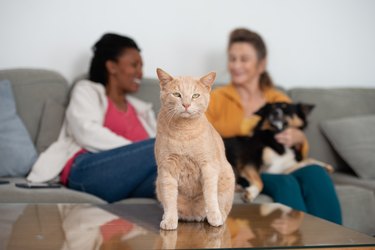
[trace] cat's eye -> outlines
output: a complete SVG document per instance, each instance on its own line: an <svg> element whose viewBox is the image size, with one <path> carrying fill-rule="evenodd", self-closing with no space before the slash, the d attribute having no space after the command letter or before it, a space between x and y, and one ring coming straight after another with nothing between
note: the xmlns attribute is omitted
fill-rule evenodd
<svg viewBox="0 0 375 250"><path fill-rule="evenodd" d="M192 98L195 99L199 97L201 95L197 93L196 93L192 95Z"/></svg>
<svg viewBox="0 0 375 250"><path fill-rule="evenodd" d="M174 92L172 95L176 97L177 97L181 98L181 94L177 92Z"/></svg>

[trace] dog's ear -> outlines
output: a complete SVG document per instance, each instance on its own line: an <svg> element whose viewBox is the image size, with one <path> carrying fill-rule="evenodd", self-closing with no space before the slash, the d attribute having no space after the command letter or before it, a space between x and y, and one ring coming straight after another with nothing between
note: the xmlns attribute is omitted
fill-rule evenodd
<svg viewBox="0 0 375 250"><path fill-rule="evenodd" d="M308 116L314 108L316 106L313 104L302 103L298 103L296 104L297 112L303 113L301 114L304 114L304 116Z"/></svg>
<svg viewBox="0 0 375 250"><path fill-rule="evenodd" d="M269 114L271 105L268 103L266 103L266 104L259 109L259 110L254 113L254 115L258 116L260 119L253 130L251 131L254 133L256 131L262 130L262 126L263 127L266 120L266 118L268 115ZM253 134L249 135L252 136Z"/></svg>
<svg viewBox="0 0 375 250"><path fill-rule="evenodd" d="M271 105L270 103L266 103L266 104L259 109L259 110L254 113L254 114L259 116L263 118L269 114Z"/></svg>

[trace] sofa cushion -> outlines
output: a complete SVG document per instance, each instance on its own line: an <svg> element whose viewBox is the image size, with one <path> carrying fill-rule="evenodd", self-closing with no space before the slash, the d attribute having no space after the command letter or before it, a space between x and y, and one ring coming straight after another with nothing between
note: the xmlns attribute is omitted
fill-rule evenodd
<svg viewBox="0 0 375 250"><path fill-rule="evenodd" d="M2 80L0 83L0 160L0 176L24 176L28 173L36 159L37 155L35 148L25 127L21 120L17 114L12 91L11 83L7 80Z"/></svg>
<svg viewBox="0 0 375 250"><path fill-rule="evenodd" d="M368 116L360 116L331 120L322 122L321 127L323 132L327 137L334 148L338 153L349 165L357 175L364 179L371 179L375 180L375 159L374 155L375 149L375 115Z"/></svg>
<svg viewBox="0 0 375 250"><path fill-rule="evenodd" d="M342 158L337 154L321 131L320 128L320 122L327 120L337 119L347 117L375 114L375 88L367 88L365 89L357 88L295 88L288 91L288 93L293 100L297 102L304 102L314 104L316 105L308 118L309 122L308 126L305 132L310 144L310 157L329 163L334 167L341 171L350 171L350 169Z"/></svg>
<svg viewBox="0 0 375 250"><path fill-rule="evenodd" d="M25 125L26 129L27 129L34 144L36 143L38 135L43 135L39 131L40 121L42 116L44 103L48 99L53 99L62 104L66 104L68 95L69 86L65 78L55 71L40 69L8 69L4 70L0 70L0 79L7 79L11 82L18 114Z"/></svg>
<svg viewBox="0 0 375 250"><path fill-rule="evenodd" d="M43 109L43 112L40 124L38 136L37 137L36 146L38 153L40 153L47 149L50 145L58 139L58 136L63 123L65 113L65 109L64 105L52 99L46 99Z"/></svg>

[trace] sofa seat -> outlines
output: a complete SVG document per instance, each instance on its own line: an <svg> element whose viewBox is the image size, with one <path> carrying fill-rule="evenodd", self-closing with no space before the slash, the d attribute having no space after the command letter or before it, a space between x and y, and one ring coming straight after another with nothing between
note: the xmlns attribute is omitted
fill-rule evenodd
<svg viewBox="0 0 375 250"><path fill-rule="evenodd" d="M334 182L334 183L342 185L351 185L364 188L370 190L375 194L375 181L373 180L367 180L361 179L355 176L342 172L332 173L332 179Z"/></svg>
<svg viewBox="0 0 375 250"><path fill-rule="evenodd" d="M46 188L34 189L20 188L15 186L15 183L25 183L26 179L21 177L13 178L0 178L3 180L9 180L11 183L0 185L0 203L82 203L103 204L107 202L95 196L85 193L69 189L63 186L60 188L52 188L54 189Z"/></svg>

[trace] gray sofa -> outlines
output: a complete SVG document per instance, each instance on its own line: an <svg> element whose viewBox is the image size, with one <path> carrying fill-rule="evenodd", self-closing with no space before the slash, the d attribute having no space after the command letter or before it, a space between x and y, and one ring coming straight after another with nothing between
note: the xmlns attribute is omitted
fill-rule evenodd
<svg viewBox="0 0 375 250"><path fill-rule="evenodd" d="M313 103L317 105L310 118L309 126L306 131L311 147L311 156L331 164L337 169L332 175L342 208L344 226L371 235L375 235L375 180L365 180L357 177L347 164L337 154L320 130L320 122L334 118L366 114L375 114L375 89L322 89L312 88L308 89L297 88L286 91L293 100ZM63 76L53 71L37 69L11 69L7 70L0 70L0 79L7 79L11 81L18 112L26 127L39 153L57 138L64 116L64 110L68 103L70 86ZM24 189L15 187L14 183L26 182L24 175L16 177L1 177L0 179L10 180L10 184L0 185L0 203L91 203L100 204L106 202L92 195L63 188L55 189ZM158 81L154 79L144 79L141 89L135 96L154 103L154 111L158 112L160 106ZM132 203L151 202L143 199L129 199L119 202ZM261 194L255 202L271 202L271 198ZM237 195L235 202L242 202Z"/></svg>

